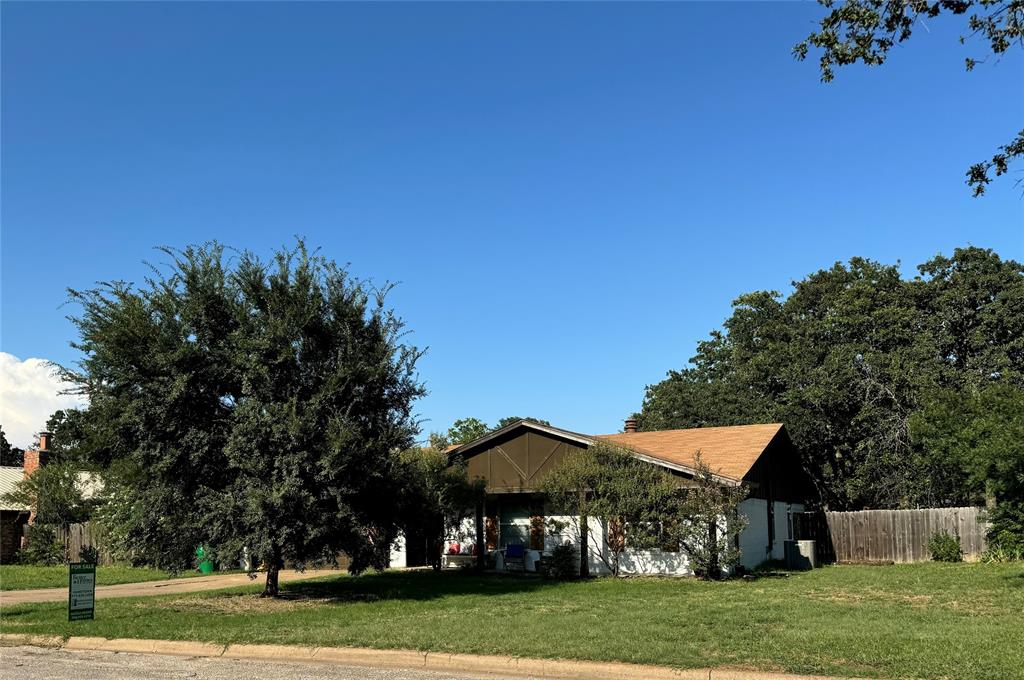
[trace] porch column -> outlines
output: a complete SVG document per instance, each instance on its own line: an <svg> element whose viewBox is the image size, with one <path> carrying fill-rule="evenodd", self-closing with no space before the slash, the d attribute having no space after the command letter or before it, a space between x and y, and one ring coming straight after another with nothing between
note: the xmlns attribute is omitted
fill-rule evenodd
<svg viewBox="0 0 1024 680"><path fill-rule="evenodd" d="M485 567L485 563L486 541L484 533L484 508L482 500L476 504L475 520L476 538L477 562L477 570L483 571Z"/></svg>

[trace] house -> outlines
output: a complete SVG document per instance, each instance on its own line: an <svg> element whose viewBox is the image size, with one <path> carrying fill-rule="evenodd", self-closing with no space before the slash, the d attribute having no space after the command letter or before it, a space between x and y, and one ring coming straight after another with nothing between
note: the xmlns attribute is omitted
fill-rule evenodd
<svg viewBox="0 0 1024 680"><path fill-rule="evenodd" d="M7 564L17 561L18 553L25 543L26 527L34 520L34 508L15 504L5 501L4 497L15 489L18 483L32 475L36 470L49 462L50 448L52 437L51 432L41 431L39 435L38 445L24 452L22 467L8 466L0 466L0 564ZM81 471L77 473L76 485L84 499L88 500L97 496L103 488L102 479L95 473Z"/></svg>
<svg viewBox="0 0 1024 680"><path fill-rule="evenodd" d="M481 565L485 557L474 545L485 545L488 553L495 555L500 569L503 548L512 544L527 545L526 568L530 571L545 552L566 539L579 546L580 534L574 518L555 515L538 490L541 478L571 451L585 449L602 440L620 446L640 460L659 467L684 481L695 476L697 452L722 484L745 485L750 492L739 508L749 521L739 538L743 567L752 568L766 560L784 558L784 541L793 537L791 514L802 511L815 496L812 482L800 464L798 454L784 426L780 423L640 432L631 418L621 434L587 435L529 421L519 421L451 450L452 459L464 462L469 477L486 482L486 496L464 528L462 553L473 552ZM622 573L683 575L692 573L685 555L673 549L632 550L627 547L621 562ZM590 574L606 573L607 528L591 517L585 533ZM569 526L562 536L550 536L546 530L546 519L557 518ZM404 557L400 552L393 555L393 565ZM465 544L474 546L467 552Z"/></svg>
<svg viewBox="0 0 1024 680"><path fill-rule="evenodd" d="M17 555L21 545L21 539L24 533L24 526L27 524L31 509L26 506L22 506L4 500L5 495L14 491L16 486L24 477L23 467L0 466L0 564L8 564L16 561Z"/></svg>

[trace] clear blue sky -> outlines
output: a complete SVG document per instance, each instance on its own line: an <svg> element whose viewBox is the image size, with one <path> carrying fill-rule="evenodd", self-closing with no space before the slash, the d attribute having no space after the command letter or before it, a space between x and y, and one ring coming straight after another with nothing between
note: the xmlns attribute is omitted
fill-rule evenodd
<svg viewBox="0 0 1024 680"><path fill-rule="evenodd" d="M429 352L420 367L431 394L418 405L428 429L440 429L461 416L533 415L586 432L614 431L640 405L645 387L692 357L696 343L728 315L733 297L760 288L787 290L791 280L855 255L903 263L905 272L934 254L970 243L1023 259L1021 188L1000 180L983 200L972 199L962 177L967 167L1010 139L1024 119L1024 60L1020 51L965 74L964 57L984 50L958 44L959 21L931 20L880 69L845 68L830 86L819 83L815 63L795 63L789 51L823 12L816 4L291 4L4 3L2 7L2 350L19 356L74 361L64 290L106 279L140 280L154 244L180 245L212 239L265 253L300 234L361 276L401 282L390 300Z"/></svg>

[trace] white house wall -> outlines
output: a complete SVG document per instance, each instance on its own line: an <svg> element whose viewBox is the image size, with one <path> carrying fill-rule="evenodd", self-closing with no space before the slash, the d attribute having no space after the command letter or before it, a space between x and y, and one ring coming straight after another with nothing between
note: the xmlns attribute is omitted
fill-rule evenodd
<svg viewBox="0 0 1024 680"><path fill-rule="evenodd" d="M741 552L741 565L748 569L752 569L767 559L769 538L767 508L767 500L755 498L747 498L739 504L739 512L747 518L748 523L739 536L739 545Z"/></svg>
<svg viewBox="0 0 1024 680"><path fill-rule="evenodd" d="M740 503L739 510L749 521L739 537L742 567L753 569L767 559L784 559L784 541L791 537L791 513L804 511L804 505L774 502L775 537L770 555L767 550L769 540L767 502L763 499L749 498ZM620 571L625 574L638 575L692 575L692 570L684 553L655 550L638 550L626 549L620 557ZM590 573L596 575L609 574L610 570L601 555L610 562L605 528L599 520L590 518L588 522L588 560ZM567 541L578 547L580 541L577 518L573 516L546 516L545 521L555 520L564 524L564 529L557 535L545 534L545 552ZM465 519L453 539L463 544L475 544L475 520L471 517ZM391 568L406 567L405 539L401 534L391 550Z"/></svg>

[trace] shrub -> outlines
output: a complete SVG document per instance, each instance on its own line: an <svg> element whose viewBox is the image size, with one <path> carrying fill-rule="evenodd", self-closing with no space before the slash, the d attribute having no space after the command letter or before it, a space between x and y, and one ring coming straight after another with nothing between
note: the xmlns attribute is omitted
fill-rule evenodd
<svg viewBox="0 0 1024 680"><path fill-rule="evenodd" d="M545 578L560 580L568 580L576 577L579 572L579 553L573 545L567 543L556 546L552 551L550 557L545 557L541 564L542 573Z"/></svg>
<svg viewBox="0 0 1024 680"><path fill-rule="evenodd" d="M963 560L963 555L958 536L949 533L945 531L941 531L932 535L928 545L933 560L945 562L959 562Z"/></svg>
<svg viewBox="0 0 1024 680"><path fill-rule="evenodd" d="M1024 553L1024 502L1002 502L993 510L989 514L989 528L987 535L989 546L1006 552L1010 554L1019 554Z"/></svg>
<svg viewBox="0 0 1024 680"><path fill-rule="evenodd" d="M988 547L981 556L980 560L984 563L1001 563L1024 560L1024 549L1009 547L1005 547L999 544Z"/></svg>
<svg viewBox="0 0 1024 680"><path fill-rule="evenodd" d="M80 551L79 556L80 562L87 563L98 564L99 558L99 550L94 546L88 545L90 546L83 546Z"/></svg>
<svg viewBox="0 0 1024 680"><path fill-rule="evenodd" d="M24 564L51 566L67 563L67 555L65 543L58 537L57 530L51 525L37 522L31 525L28 530L26 546L18 553L18 561Z"/></svg>

